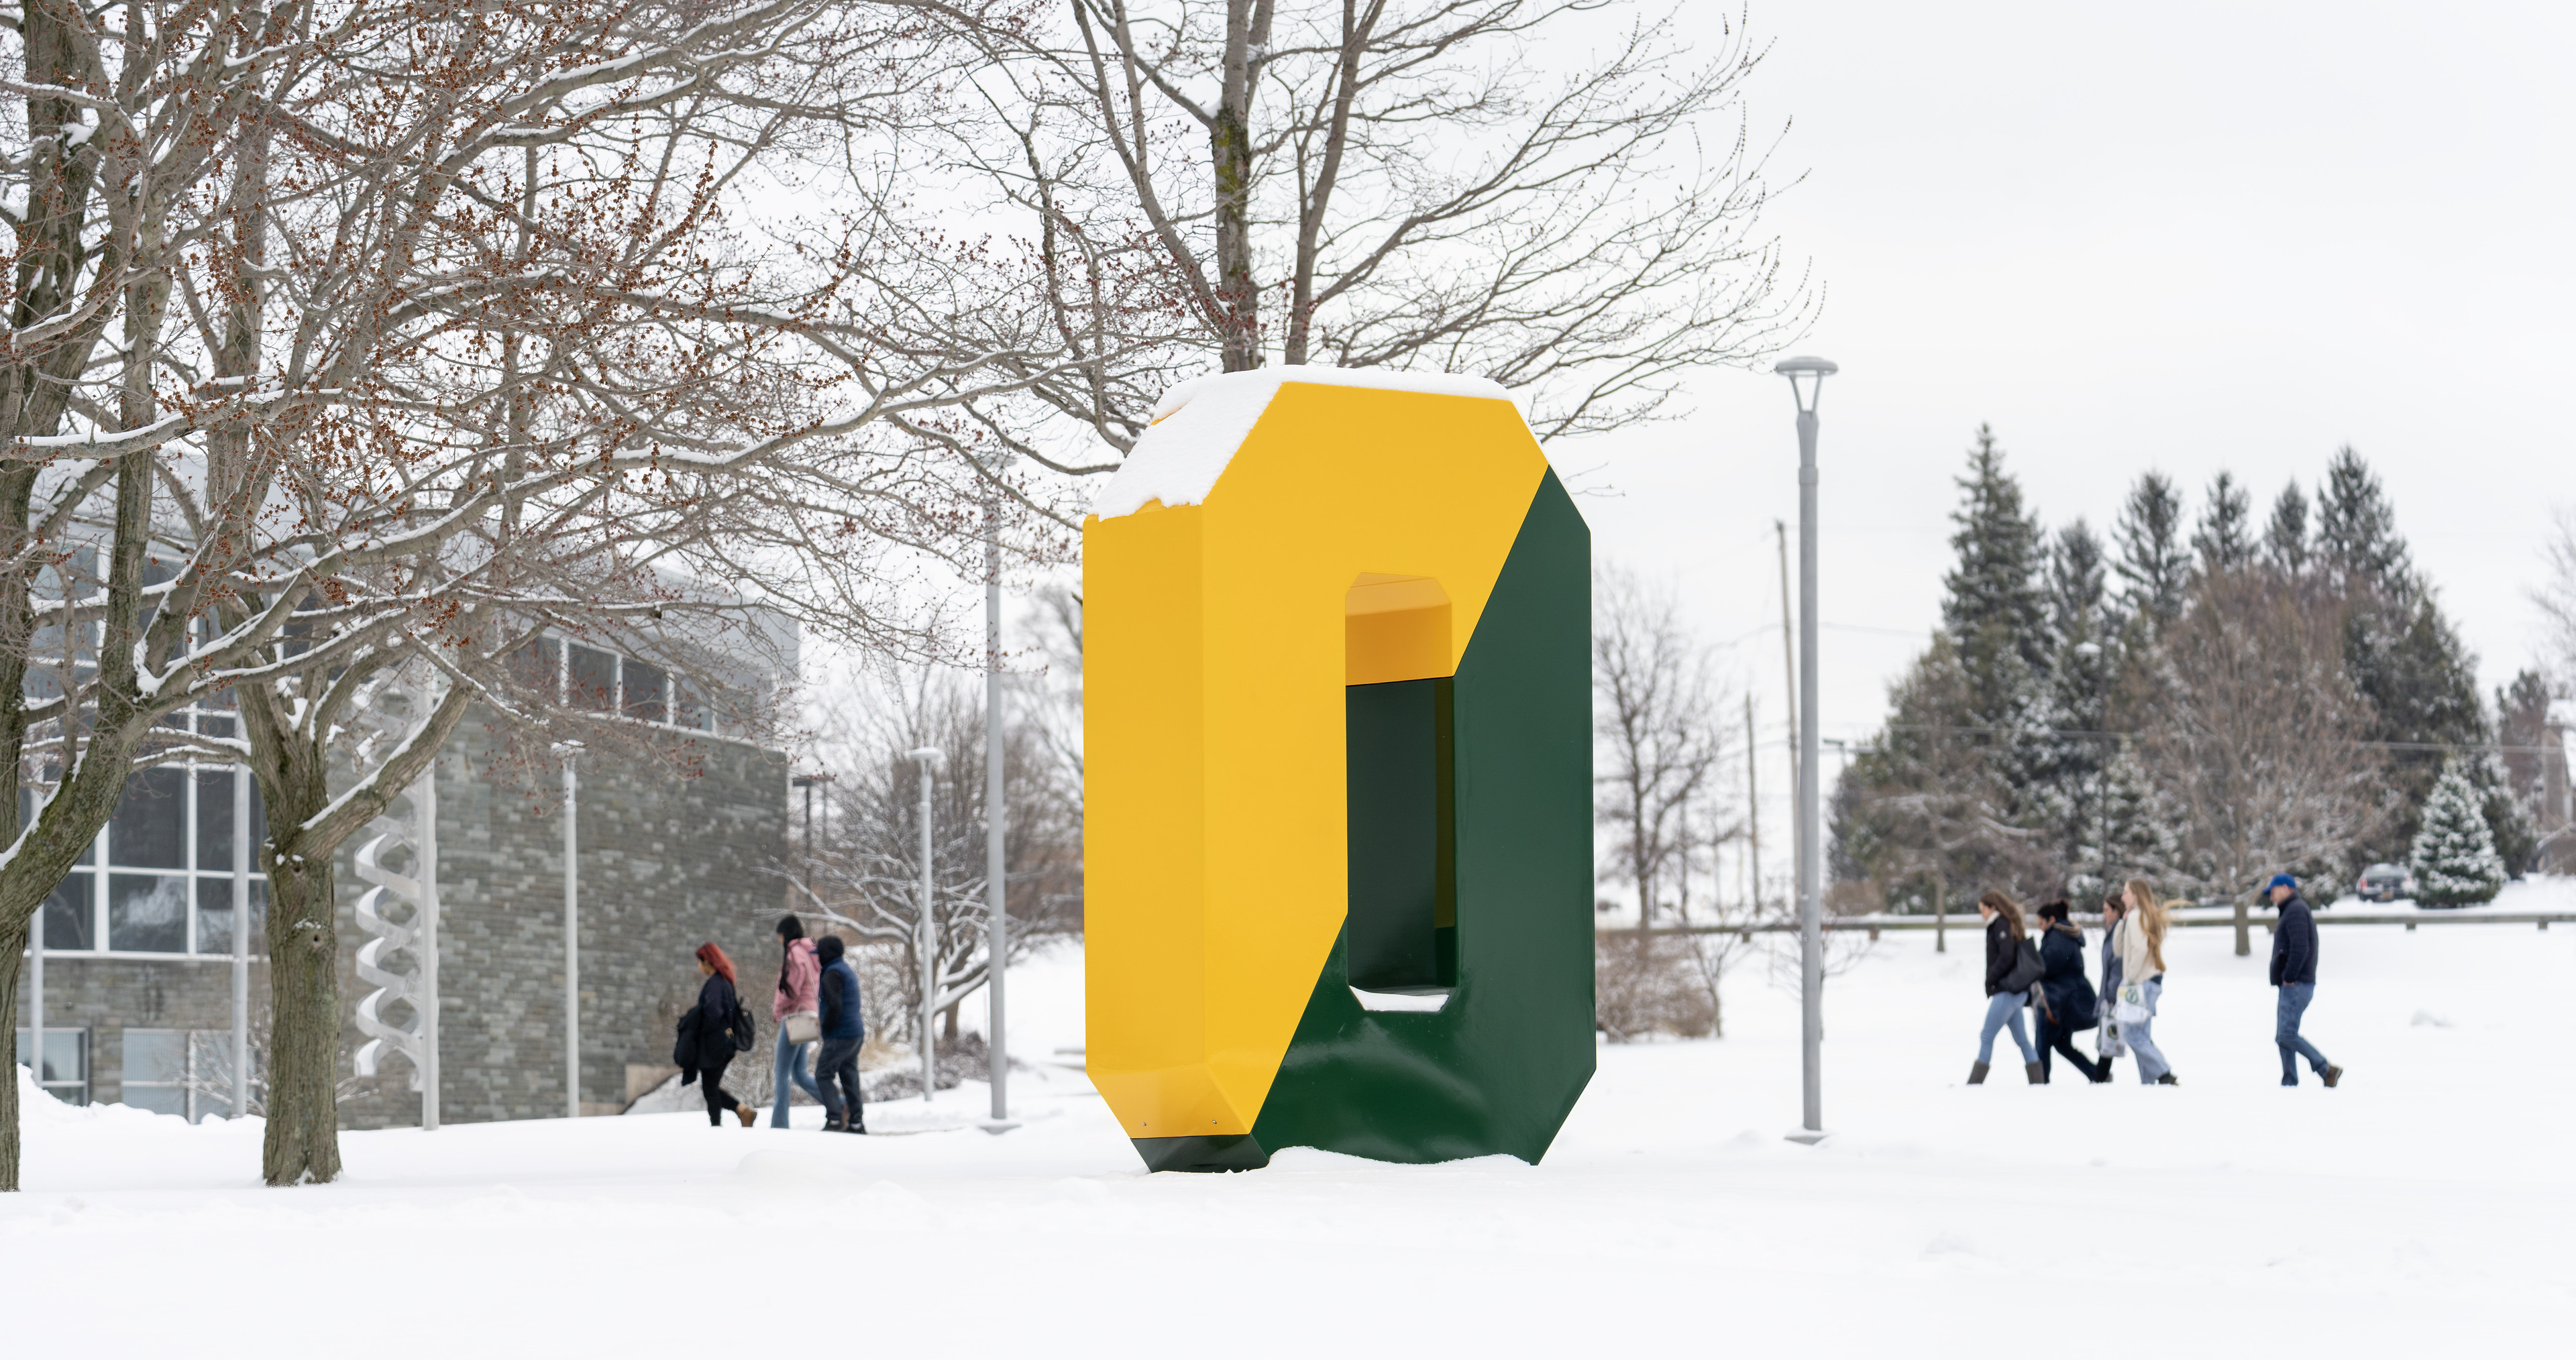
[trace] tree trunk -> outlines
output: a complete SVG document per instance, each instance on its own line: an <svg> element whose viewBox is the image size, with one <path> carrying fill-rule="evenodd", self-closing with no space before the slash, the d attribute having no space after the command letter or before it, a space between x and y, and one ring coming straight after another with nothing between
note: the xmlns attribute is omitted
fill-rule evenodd
<svg viewBox="0 0 2576 1360"><path fill-rule="evenodd" d="M9 1023L0 1026L0 1058L9 1065L0 1069L11 1079L0 1083L0 1193L19 1190L20 1154L20 1117L19 1086L14 1076L17 1056L15 1020L19 1012L19 987L22 953L28 945L29 933L24 923L0 927L0 1012L9 1017ZM34 1068L41 1078L42 1054L36 1054Z"/></svg>
<svg viewBox="0 0 2576 1360"><path fill-rule="evenodd" d="M340 1171L335 1093L340 1030L334 868L330 851L309 851L299 829L330 800L323 762L309 752L304 760L265 759L263 730L273 734L273 710L255 690L242 695L270 829L270 842L257 850L261 869L269 875L270 897L265 936L270 956L271 1024L263 1172L269 1186L330 1182Z"/></svg>
<svg viewBox="0 0 2576 1360"><path fill-rule="evenodd" d="M1935 874L1933 884L1936 924L1935 933L1936 953L1946 953L1946 875Z"/></svg>
<svg viewBox="0 0 2576 1360"><path fill-rule="evenodd" d="M2235 942L2235 954L2241 958L2250 954L2250 924L2247 903L2240 897L2235 900L2234 922Z"/></svg>
<svg viewBox="0 0 2576 1360"><path fill-rule="evenodd" d="M1252 174L1250 114L1254 0L1229 0L1220 98L1209 133L1216 202L1214 227L1223 370L1230 373L1258 367L1260 356L1258 293L1253 279L1249 202Z"/></svg>

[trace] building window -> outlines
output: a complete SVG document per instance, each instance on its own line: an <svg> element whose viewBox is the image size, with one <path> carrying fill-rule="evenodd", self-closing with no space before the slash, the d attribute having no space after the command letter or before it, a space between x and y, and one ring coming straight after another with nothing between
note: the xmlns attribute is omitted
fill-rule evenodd
<svg viewBox="0 0 2576 1360"><path fill-rule="evenodd" d="M121 1102L127 1106L166 1114L188 1116L188 1032L180 1030L128 1029L122 1031Z"/></svg>
<svg viewBox="0 0 2576 1360"><path fill-rule="evenodd" d="M108 826L49 897L43 911L44 944L48 953L108 952L187 956L229 956L233 947L235 766L171 765L133 775ZM254 869L246 875L252 952L260 953L267 898L266 878ZM249 783L249 839L254 846L265 840L265 820L255 783ZM22 792L21 817L33 816L32 798Z"/></svg>
<svg viewBox="0 0 2576 1360"><path fill-rule="evenodd" d="M541 637L516 652L514 669L525 682L554 691L571 707L596 712L612 712L649 724L713 733L718 729L712 712L699 696L663 668L609 651Z"/></svg>
<svg viewBox="0 0 2576 1360"><path fill-rule="evenodd" d="M37 1078L42 1089L67 1103L85 1105L88 1101L87 1063L88 1033L85 1029L64 1029L48 1028L45 1032L46 1054ZM20 1028L16 1031L18 1060L22 1067L32 1067L33 1036L29 1029Z"/></svg>

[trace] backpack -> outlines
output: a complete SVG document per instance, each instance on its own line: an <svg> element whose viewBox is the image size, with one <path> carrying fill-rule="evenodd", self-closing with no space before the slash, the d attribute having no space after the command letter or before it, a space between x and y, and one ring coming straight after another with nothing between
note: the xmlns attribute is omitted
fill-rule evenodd
<svg viewBox="0 0 2576 1360"><path fill-rule="evenodd" d="M748 1052L755 1046L755 1024L752 1016L738 1001L728 1026L735 1052Z"/></svg>

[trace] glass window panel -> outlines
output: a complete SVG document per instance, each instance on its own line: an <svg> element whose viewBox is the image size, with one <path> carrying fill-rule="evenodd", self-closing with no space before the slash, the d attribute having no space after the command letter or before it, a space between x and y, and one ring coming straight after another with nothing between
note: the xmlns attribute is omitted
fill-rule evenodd
<svg viewBox="0 0 2576 1360"><path fill-rule="evenodd" d="M95 949L95 919L92 874L73 873L54 889L43 907L45 943L48 951L86 951Z"/></svg>
<svg viewBox="0 0 2576 1360"><path fill-rule="evenodd" d="M197 720L199 734L214 738L230 738L236 736L235 721L232 717L209 714L200 714Z"/></svg>
<svg viewBox="0 0 2576 1360"><path fill-rule="evenodd" d="M512 678L518 684L544 695L555 696L561 680L559 644L553 640L540 638L525 645L511 654L509 667Z"/></svg>
<svg viewBox="0 0 2576 1360"><path fill-rule="evenodd" d="M195 811L197 830L196 867L201 870L228 871L233 867L232 857L235 775L232 769L197 770L194 775L197 793Z"/></svg>
<svg viewBox="0 0 2576 1360"><path fill-rule="evenodd" d="M190 729L190 714L183 709L163 715L155 720L153 726L158 729L186 732Z"/></svg>
<svg viewBox="0 0 2576 1360"><path fill-rule="evenodd" d="M569 671L570 692L567 700L573 707L605 711L613 705L616 658L613 654L574 645L570 650Z"/></svg>
<svg viewBox="0 0 2576 1360"><path fill-rule="evenodd" d="M122 1032L122 1080L126 1083L178 1083L185 1078L186 1036L185 1031L129 1029Z"/></svg>
<svg viewBox="0 0 2576 1360"><path fill-rule="evenodd" d="M235 695L227 688L212 692L199 700L199 708L209 710L228 712L234 708Z"/></svg>
<svg viewBox="0 0 2576 1360"><path fill-rule="evenodd" d="M230 878L201 877L196 880L197 917L196 947L199 954L228 955L232 950L231 926L233 915L232 890L233 884Z"/></svg>
<svg viewBox="0 0 2576 1360"><path fill-rule="evenodd" d="M186 1090L177 1085L165 1086L128 1085L123 1088L121 1103L129 1107L158 1113L185 1116Z"/></svg>
<svg viewBox="0 0 2576 1360"><path fill-rule="evenodd" d="M110 825L110 864L121 868L185 868L186 770L166 767L143 771L130 778Z"/></svg>
<svg viewBox="0 0 2576 1360"><path fill-rule="evenodd" d="M622 664L622 699L627 716L658 724L668 720L666 700L669 679L660 668L628 658Z"/></svg>
<svg viewBox="0 0 2576 1360"><path fill-rule="evenodd" d="M76 1087L85 1081L86 1074L83 1060L86 1034L82 1030L49 1028L46 1032L45 1061L40 1080L48 1086L70 1085ZM31 1031L21 1026L17 1031L17 1051L21 1067L30 1065L32 1038Z"/></svg>
<svg viewBox="0 0 2576 1360"><path fill-rule="evenodd" d="M183 953L186 949L188 897L186 877L113 873L108 878L108 911L109 949L117 951Z"/></svg>
<svg viewBox="0 0 2576 1360"><path fill-rule="evenodd" d="M250 954L257 956L264 954L265 925L267 916L268 886L263 878L253 878L249 884L250 918Z"/></svg>

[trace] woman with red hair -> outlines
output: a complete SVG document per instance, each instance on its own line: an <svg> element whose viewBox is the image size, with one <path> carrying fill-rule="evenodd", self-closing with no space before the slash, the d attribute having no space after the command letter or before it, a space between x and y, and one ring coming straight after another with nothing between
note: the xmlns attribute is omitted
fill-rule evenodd
<svg viewBox="0 0 2576 1360"><path fill-rule="evenodd" d="M696 950L697 963L704 979L696 1006L680 1019L673 1060L683 1069L682 1084L701 1082L711 1127L720 1125L723 1112L734 1112L744 1127L752 1126L756 1113L722 1088L723 1074L737 1051L748 1048L752 1021L740 1004L735 985L735 968L720 947L709 941Z"/></svg>

